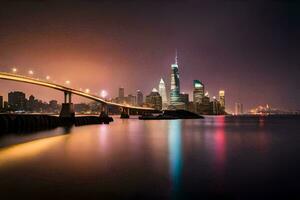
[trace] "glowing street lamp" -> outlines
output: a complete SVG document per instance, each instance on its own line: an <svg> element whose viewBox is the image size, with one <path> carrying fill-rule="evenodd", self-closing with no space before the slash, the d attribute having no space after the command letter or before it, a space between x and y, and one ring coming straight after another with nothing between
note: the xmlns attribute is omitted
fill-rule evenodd
<svg viewBox="0 0 300 200"><path fill-rule="evenodd" d="M67 81L66 79L65 84L70 85L71 82L68 80Z"/></svg>
<svg viewBox="0 0 300 200"><path fill-rule="evenodd" d="M90 89L85 89L86 94L87 93L90 93Z"/></svg>
<svg viewBox="0 0 300 200"><path fill-rule="evenodd" d="M12 72L15 73L17 72L17 68L12 68Z"/></svg>
<svg viewBox="0 0 300 200"><path fill-rule="evenodd" d="M47 75L46 78L46 80L50 80L50 76Z"/></svg>
<svg viewBox="0 0 300 200"><path fill-rule="evenodd" d="M104 100L106 98L108 94L106 90L102 90L100 93L100 95Z"/></svg>
<svg viewBox="0 0 300 200"><path fill-rule="evenodd" d="M29 75L33 75L34 73L34 71L33 70L29 70L28 73Z"/></svg>

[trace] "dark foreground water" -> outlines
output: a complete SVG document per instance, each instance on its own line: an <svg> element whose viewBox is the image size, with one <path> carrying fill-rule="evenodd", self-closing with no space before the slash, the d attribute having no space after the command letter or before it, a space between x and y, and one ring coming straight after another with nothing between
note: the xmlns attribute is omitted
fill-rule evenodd
<svg viewBox="0 0 300 200"><path fill-rule="evenodd" d="M12 135L0 137L0 199L7 199L141 199L272 199L276 198L289 199L300 197L300 117L292 117L275 118L267 117L244 118L222 117L208 117L202 120L142 121L135 119L125 120L117 119L109 125L96 125L76 127L69 129L60 128L31 135L21 136Z"/></svg>

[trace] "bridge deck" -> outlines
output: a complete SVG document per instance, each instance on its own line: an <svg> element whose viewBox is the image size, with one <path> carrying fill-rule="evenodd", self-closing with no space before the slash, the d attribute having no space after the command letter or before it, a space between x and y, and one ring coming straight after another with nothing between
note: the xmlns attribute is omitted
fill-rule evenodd
<svg viewBox="0 0 300 200"><path fill-rule="evenodd" d="M156 109L144 107L134 106L123 104L115 103L107 101L96 95L89 94L85 92L78 90L66 87L65 86L54 83L44 80L34 78L20 75L16 74L8 73L4 72L0 72L0 79L7 80L15 81L32 84L41 86L46 87L57 90L74 94L83 97L99 102L109 105L114 106L139 110L154 110Z"/></svg>

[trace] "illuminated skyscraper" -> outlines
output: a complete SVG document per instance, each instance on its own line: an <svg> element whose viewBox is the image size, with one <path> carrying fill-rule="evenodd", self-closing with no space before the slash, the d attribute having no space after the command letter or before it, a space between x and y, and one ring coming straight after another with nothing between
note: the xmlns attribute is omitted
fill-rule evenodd
<svg viewBox="0 0 300 200"><path fill-rule="evenodd" d="M142 106L144 102L143 97L143 93L139 90L137 90L137 104L138 106Z"/></svg>
<svg viewBox="0 0 300 200"><path fill-rule="evenodd" d="M225 110L225 91L224 90L220 90L219 93L219 99L220 105L222 110Z"/></svg>
<svg viewBox="0 0 300 200"><path fill-rule="evenodd" d="M196 103L201 103L203 102L204 92L204 86L202 82L198 80L194 80L194 85L193 98L193 102Z"/></svg>
<svg viewBox="0 0 300 200"><path fill-rule="evenodd" d="M170 99L170 103L171 105L176 107L182 105L183 103L181 102L180 95L180 86L179 75L178 66L177 55L177 51L176 53L175 60L175 64L172 64L171 67L172 71L171 76L171 82Z"/></svg>
<svg viewBox="0 0 300 200"><path fill-rule="evenodd" d="M161 79L159 85L159 94L161 95L162 99L162 105L163 109L166 109L168 105L167 96L165 83L161 77Z"/></svg>

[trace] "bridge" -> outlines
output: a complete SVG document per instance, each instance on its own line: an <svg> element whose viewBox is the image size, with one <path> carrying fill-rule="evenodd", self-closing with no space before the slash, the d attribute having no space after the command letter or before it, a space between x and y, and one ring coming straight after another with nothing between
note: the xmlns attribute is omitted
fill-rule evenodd
<svg viewBox="0 0 300 200"><path fill-rule="evenodd" d="M60 117L74 117L75 115L74 109L72 101L72 94L80 96L88 99L93 100L102 104L102 112L108 113L108 106L115 106L121 108L123 115L125 112L129 117L130 110L134 110L142 112L154 112L155 110L156 109L145 107L133 106L125 104L121 104L107 101L104 99L96 95L90 94L86 92L70 88L59 84L53 83L51 81L38 79L36 78L25 76L13 73L1 72L0 73L0 79L21 82L25 83L32 84L57 90L62 91L64 94L64 102L62 105L62 109L60 113Z"/></svg>

